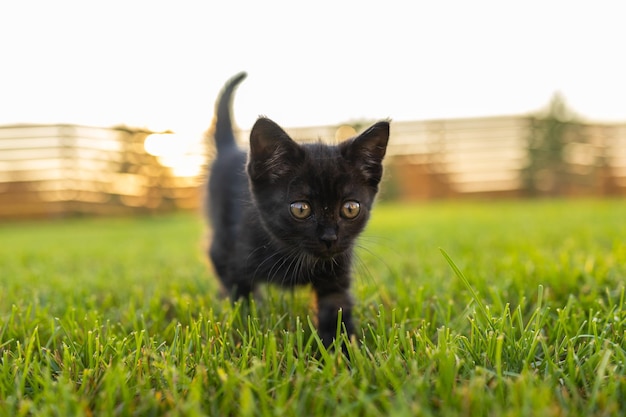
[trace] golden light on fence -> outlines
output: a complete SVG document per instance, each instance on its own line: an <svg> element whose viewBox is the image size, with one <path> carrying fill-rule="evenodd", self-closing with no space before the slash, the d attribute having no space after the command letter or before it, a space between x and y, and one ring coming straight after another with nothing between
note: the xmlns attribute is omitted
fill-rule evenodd
<svg viewBox="0 0 626 417"><path fill-rule="evenodd" d="M336 142L340 142L352 137L356 135L357 133L353 126L346 125L342 125L336 130L335 135L335 140Z"/></svg>
<svg viewBox="0 0 626 417"><path fill-rule="evenodd" d="M147 153L158 158L159 163L171 169L173 174L178 177L194 177L200 174L204 161L204 157L200 151L201 143L198 141L190 140L188 136L175 133L155 133L146 137L144 147Z"/></svg>

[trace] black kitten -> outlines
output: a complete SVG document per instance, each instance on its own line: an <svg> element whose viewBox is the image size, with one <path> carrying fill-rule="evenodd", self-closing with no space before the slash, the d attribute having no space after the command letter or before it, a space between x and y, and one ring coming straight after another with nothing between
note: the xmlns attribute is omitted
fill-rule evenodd
<svg viewBox="0 0 626 417"><path fill-rule="evenodd" d="M258 284L266 282L288 287L311 284L317 296L318 316L318 333L327 347L336 336L339 310L348 336L355 333L352 315L353 302L350 292L352 258L355 241L367 223L382 174L382 160L385 154L389 133L389 122L377 122L363 133L336 146L321 144L296 144L284 130L271 120L261 117L255 122L250 135L250 151L248 157L236 146L231 121L231 105L234 89L246 77L242 72L227 82L216 104L215 136L217 155L210 173L208 205L213 231L210 257L222 283L234 298L248 297Z"/></svg>

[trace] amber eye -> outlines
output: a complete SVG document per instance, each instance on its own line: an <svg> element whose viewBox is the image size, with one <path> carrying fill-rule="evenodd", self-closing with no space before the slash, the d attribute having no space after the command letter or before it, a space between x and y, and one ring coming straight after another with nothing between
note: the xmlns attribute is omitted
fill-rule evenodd
<svg viewBox="0 0 626 417"><path fill-rule="evenodd" d="M290 204L290 211L293 217L297 219L302 220L308 218L311 214L311 208L309 204L305 201L297 201Z"/></svg>
<svg viewBox="0 0 626 417"><path fill-rule="evenodd" d="M360 211L360 204L356 201L346 201L343 205L341 209L341 216L347 219L353 219L357 217Z"/></svg>

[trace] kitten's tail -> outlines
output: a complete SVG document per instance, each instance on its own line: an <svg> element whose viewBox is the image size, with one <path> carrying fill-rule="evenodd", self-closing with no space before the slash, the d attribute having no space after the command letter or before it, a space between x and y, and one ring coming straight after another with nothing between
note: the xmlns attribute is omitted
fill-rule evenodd
<svg viewBox="0 0 626 417"><path fill-rule="evenodd" d="M222 90L215 104L214 137L218 154L230 148L236 147L235 136L234 138L232 119L232 109L233 94L236 88L243 79L247 76L246 72L240 72L227 81Z"/></svg>

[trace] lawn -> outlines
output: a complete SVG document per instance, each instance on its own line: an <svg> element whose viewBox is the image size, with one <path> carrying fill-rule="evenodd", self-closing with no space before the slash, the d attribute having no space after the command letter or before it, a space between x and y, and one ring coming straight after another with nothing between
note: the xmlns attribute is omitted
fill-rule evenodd
<svg viewBox="0 0 626 417"><path fill-rule="evenodd" d="M203 256L204 225L198 216L190 213L138 218L78 219L0 224L0 415L15 416L120 415L323 416L561 416L624 415L626 411L626 292L626 201L622 200L546 201L379 204L359 246L354 287L359 336L343 353L323 349L314 331L309 290L283 292L269 287L255 303L233 305L217 296L218 285Z"/></svg>

